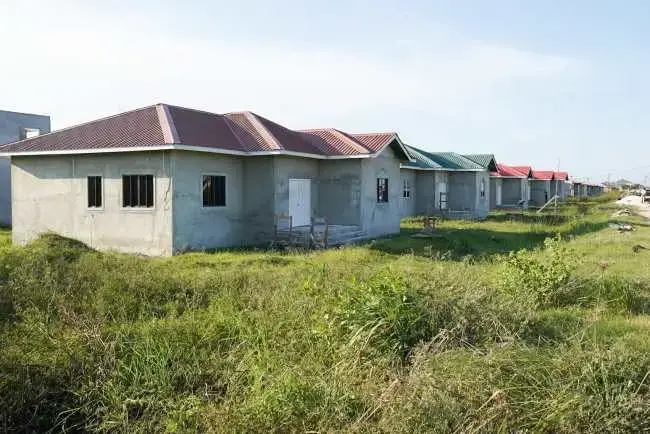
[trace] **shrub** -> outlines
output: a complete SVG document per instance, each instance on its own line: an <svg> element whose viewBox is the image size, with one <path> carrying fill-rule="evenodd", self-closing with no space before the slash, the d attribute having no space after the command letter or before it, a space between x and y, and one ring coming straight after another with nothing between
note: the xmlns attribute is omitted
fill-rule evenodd
<svg viewBox="0 0 650 434"><path fill-rule="evenodd" d="M534 252L523 250L514 253L510 253L505 263L505 267L502 276L502 282L505 290L516 296L523 303L528 304L532 307L545 307L553 305L561 292L570 280L573 272L579 263L575 252L568 247L557 235L555 238L548 238L544 241L545 255L540 255Z"/></svg>

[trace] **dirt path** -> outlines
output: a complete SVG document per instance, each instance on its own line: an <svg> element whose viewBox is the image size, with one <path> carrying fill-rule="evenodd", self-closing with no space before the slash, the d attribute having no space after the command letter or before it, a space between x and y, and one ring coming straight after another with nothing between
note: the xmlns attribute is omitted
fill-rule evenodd
<svg viewBox="0 0 650 434"><path fill-rule="evenodd" d="M617 204L628 207L634 207L640 215L642 215L646 220L650 220L650 203L641 203L641 197L632 195L633 196L628 196L618 201L617 200Z"/></svg>

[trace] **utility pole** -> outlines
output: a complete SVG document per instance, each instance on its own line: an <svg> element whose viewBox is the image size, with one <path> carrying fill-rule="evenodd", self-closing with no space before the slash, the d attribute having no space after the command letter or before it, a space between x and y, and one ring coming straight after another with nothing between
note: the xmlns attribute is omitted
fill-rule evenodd
<svg viewBox="0 0 650 434"><path fill-rule="evenodd" d="M554 201L555 214L557 214L557 199L559 191L558 187L559 185L559 179L556 178L556 184L555 189L556 187ZM556 173L560 171L560 157L558 157L558 162L557 169Z"/></svg>

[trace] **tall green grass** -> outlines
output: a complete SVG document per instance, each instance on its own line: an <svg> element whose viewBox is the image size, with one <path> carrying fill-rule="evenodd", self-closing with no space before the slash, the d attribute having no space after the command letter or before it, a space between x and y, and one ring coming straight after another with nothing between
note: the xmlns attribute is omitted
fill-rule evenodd
<svg viewBox="0 0 650 434"><path fill-rule="evenodd" d="M443 222L436 238L412 238L417 222L407 221L401 236L361 246L317 252L222 252L153 259L93 251L78 243L49 234L26 247L0 245L0 426L9 431L211 432L516 432L637 432L650 429L650 311L647 257L630 249L634 244L650 243L650 227L623 235L607 227L609 211L588 200L584 217L579 217L573 203L563 207L561 217L496 216L485 222Z"/></svg>

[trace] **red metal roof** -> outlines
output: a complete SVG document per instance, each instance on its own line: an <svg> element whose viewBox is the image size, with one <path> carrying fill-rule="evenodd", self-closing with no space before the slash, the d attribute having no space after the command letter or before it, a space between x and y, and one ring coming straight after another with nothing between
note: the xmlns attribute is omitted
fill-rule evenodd
<svg viewBox="0 0 650 434"><path fill-rule="evenodd" d="M558 172L554 172L554 178L557 179L565 181L567 181L569 180L569 176L568 172L560 171Z"/></svg>
<svg viewBox="0 0 650 434"><path fill-rule="evenodd" d="M343 132L331 128L329 129L323 129L305 130L301 132L312 141L311 142L325 153L331 155L343 155L370 154L372 152L359 143L359 142Z"/></svg>
<svg viewBox="0 0 650 434"><path fill-rule="evenodd" d="M15 143L7 145L2 148L2 152L31 152L88 149L142 147L159 145L164 143L164 137L159 121L157 110L154 105L113 116L89 122L54 132L38 136Z"/></svg>
<svg viewBox="0 0 650 434"><path fill-rule="evenodd" d="M491 172L491 176L502 177L513 177L524 178L528 177L527 172L523 172L518 170L514 167L503 164L498 163L497 166L498 172Z"/></svg>
<svg viewBox="0 0 650 434"><path fill-rule="evenodd" d="M509 166L513 169L525 175L525 176L529 176L529 173L532 177L532 167L530 166Z"/></svg>
<svg viewBox="0 0 650 434"><path fill-rule="evenodd" d="M533 179L536 180L554 180L554 173L556 172L550 171L543 171L533 170Z"/></svg>
<svg viewBox="0 0 650 434"><path fill-rule="evenodd" d="M387 132L383 133L376 133L354 134L350 135L358 141L365 147L369 149L373 152L377 152L381 150L395 137L396 133L392 132Z"/></svg>
<svg viewBox="0 0 650 434"><path fill-rule="evenodd" d="M300 131L292 130L251 112L238 112L225 115L163 104L158 104L90 122L11 144L2 148L2 152L11 154L24 152L79 151L114 148L142 148L166 145L181 145L246 153L270 152L274 153L283 151L320 156L362 156L376 154L393 141L396 133L349 134L333 129L323 129Z"/></svg>

